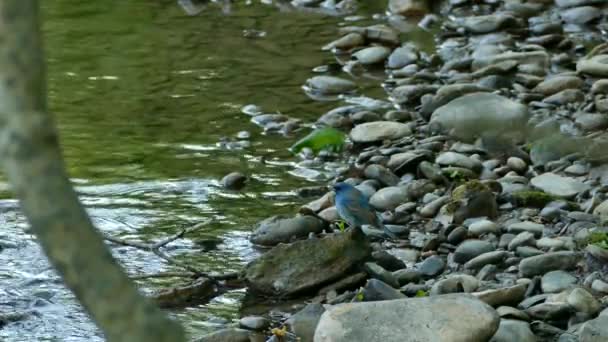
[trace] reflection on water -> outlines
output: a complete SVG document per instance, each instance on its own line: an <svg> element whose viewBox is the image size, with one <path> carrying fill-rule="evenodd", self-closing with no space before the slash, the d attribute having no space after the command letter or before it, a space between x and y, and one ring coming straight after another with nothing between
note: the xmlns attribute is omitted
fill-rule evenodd
<svg viewBox="0 0 608 342"><path fill-rule="evenodd" d="M286 149L307 131L285 139L263 134L240 109L247 104L255 104L268 114L277 112L310 122L336 104L311 101L300 88L316 66L333 61L320 47L334 38L339 18L293 12L281 13L271 7L260 5L234 5L228 16L212 7L195 16L188 16L173 0L96 1L55 0L42 2L48 63L49 101L60 131L62 147L73 181L97 227L105 233L135 240L158 239L206 219L210 224L187 239L179 240L169 245L168 253L207 271L227 272L237 270L257 254L246 239L252 224L270 215L293 214L304 199L295 198L292 189L327 179L326 169L312 170L298 167ZM0 339L8 341L98 341L102 338L50 267L37 245L5 184L0 184L0 268L0 311L23 310L35 312L30 318L1 328ZM234 291L214 299L211 303L174 312L195 336L237 319L243 291ZM116 247L112 251L130 274L152 273L172 268L151 254L125 247ZM227 192L218 187L218 179L236 169L252 177L243 193ZM366 96L384 97L382 89L374 82L362 82L362 90ZM234 144L240 131L250 131L247 143ZM162 281L141 283L146 291L163 285ZM351 102L366 100L352 97Z"/></svg>

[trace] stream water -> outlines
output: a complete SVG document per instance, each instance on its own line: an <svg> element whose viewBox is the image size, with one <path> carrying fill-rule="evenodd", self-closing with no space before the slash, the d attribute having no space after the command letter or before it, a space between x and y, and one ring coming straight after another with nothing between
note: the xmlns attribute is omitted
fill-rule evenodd
<svg viewBox="0 0 608 342"><path fill-rule="evenodd" d="M299 205L309 200L298 197L291 191L299 187L323 183L323 177L316 179L302 177L286 148L307 130L286 138L264 133L239 111L245 104L256 104L268 112L278 112L310 122L336 104L310 100L300 88L315 67L334 60L319 48L335 38L339 18L300 12L281 12L269 5L234 5L228 15L213 5L197 16L189 16L173 1L95 1L56 0L42 2L48 67L49 103L61 135L61 143L71 176L96 226L105 233L135 240L158 239L207 219L210 223L197 233L169 245L171 254L205 270L223 272L238 270L258 253L247 240L252 224L271 215L295 213ZM6 341L102 341L101 335L54 272L39 248L6 184L2 183L0 197L0 312L30 311L29 318L0 327L0 339ZM210 303L173 312L194 336L200 336L238 318L243 291L234 291L216 298ZM130 274L142 274L173 269L151 254L120 246L113 251ZM233 171L241 171L252 178L243 192L224 191L218 184L222 176ZM227 139L235 140L239 131L250 131L251 137L245 146L221 143ZM371 84L363 89L369 94L382 94L380 86ZM154 289L168 284L150 281L140 284L147 289ZM381 3L378 8L364 9L368 14L384 10Z"/></svg>

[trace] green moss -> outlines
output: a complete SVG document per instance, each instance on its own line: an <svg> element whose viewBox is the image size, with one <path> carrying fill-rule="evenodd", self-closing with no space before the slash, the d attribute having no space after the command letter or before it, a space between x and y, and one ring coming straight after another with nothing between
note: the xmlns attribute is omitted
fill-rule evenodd
<svg viewBox="0 0 608 342"><path fill-rule="evenodd" d="M536 207L541 208L550 202L557 199L553 196L541 191L529 190L531 191L519 191L512 194L514 200L516 205L526 207Z"/></svg>
<svg viewBox="0 0 608 342"><path fill-rule="evenodd" d="M472 180L461 185L455 188L452 192L452 200L456 201L460 201L468 197L470 193L483 192L491 192L490 188L477 180Z"/></svg>
<svg viewBox="0 0 608 342"><path fill-rule="evenodd" d="M429 295L430 294L426 291L422 290L418 290L415 295L415 297L425 297Z"/></svg>
<svg viewBox="0 0 608 342"><path fill-rule="evenodd" d="M604 232L591 232L587 240L589 245L590 244L595 245L601 248L606 249L608 250L608 233Z"/></svg>

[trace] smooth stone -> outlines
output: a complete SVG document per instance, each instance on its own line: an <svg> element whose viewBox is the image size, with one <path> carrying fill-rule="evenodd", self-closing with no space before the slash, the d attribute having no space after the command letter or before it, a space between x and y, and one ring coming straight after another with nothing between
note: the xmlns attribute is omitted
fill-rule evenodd
<svg viewBox="0 0 608 342"><path fill-rule="evenodd" d="M594 215L599 216L600 220L601 223L605 223L608 222L608 200L605 200L594 209L593 212Z"/></svg>
<svg viewBox="0 0 608 342"><path fill-rule="evenodd" d="M524 232L528 232L532 233L536 237L542 236L545 225L537 223L528 221L518 222L507 225L507 232L517 234Z"/></svg>
<svg viewBox="0 0 608 342"><path fill-rule="evenodd" d="M599 317L589 321L585 322L581 327L579 331L579 342L603 342L608 341L608 316L600 316Z"/></svg>
<svg viewBox="0 0 608 342"><path fill-rule="evenodd" d="M567 299L567 303L573 307L579 312L592 316L599 312L602 306L598 300L591 294L587 291L581 288L575 288L569 295Z"/></svg>
<svg viewBox="0 0 608 342"><path fill-rule="evenodd" d="M289 318L285 323L289 328L289 330L301 339L301 342L313 342L315 330L322 315L325 311L323 305L315 303L308 304L301 310Z"/></svg>
<svg viewBox="0 0 608 342"><path fill-rule="evenodd" d="M558 106L569 104L575 102L580 102L584 100L584 94L581 90L575 89L566 89L543 99L544 103L552 104Z"/></svg>
<svg viewBox="0 0 608 342"><path fill-rule="evenodd" d="M526 106L499 95L488 93L479 92L464 95L453 100L435 110L432 114L430 124L434 127L450 132L450 134L465 141L472 141L478 136L483 133L491 132L520 131L526 124L528 120L528 110Z"/></svg>
<svg viewBox="0 0 608 342"><path fill-rule="evenodd" d="M486 265L491 264L499 264L507 257L508 253L505 251L494 251L490 252L484 253L468 261L464 264L464 268L474 270L480 269Z"/></svg>
<svg viewBox="0 0 608 342"><path fill-rule="evenodd" d="M500 13L494 14L459 18L456 22L465 29L469 32L476 34L481 34L494 32L507 27L516 25L516 20L513 16Z"/></svg>
<svg viewBox="0 0 608 342"><path fill-rule="evenodd" d="M371 47L365 48L356 52L351 55L351 58L356 61L363 65L372 65L382 63L386 60L391 53L391 49L383 46L373 46Z"/></svg>
<svg viewBox="0 0 608 342"><path fill-rule="evenodd" d="M314 76L306 81L307 86L313 91L325 94L338 94L343 93L350 92L356 89L357 85L353 82L349 80L341 78L330 76Z"/></svg>
<svg viewBox="0 0 608 342"><path fill-rule="evenodd" d="M592 282L591 288L595 291L604 293L608 293L608 282L603 281L599 279L597 279Z"/></svg>
<svg viewBox="0 0 608 342"><path fill-rule="evenodd" d="M245 185L247 180L247 176L239 172L232 172L225 176L224 176L220 182L223 187L232 190L238 190L242 189Z"/></svg>
<svg viewBox="0 0 608 342"><path fill-rule="evenodd" d="M537 65L543 68L547 67L549 64L549 54L545 51L537 50L535 51L530 51L516 52L510 51L494 54L482 56L477 56L472 63L472 68L474 71L490 65L505 61L517 61L520 65L533 64Z"/></svg>
<svg viewBox="0 0 608 342"><path fill-rule="evenodd" d="M591 6L582 6L566 10L560 12L560 16L566 23L571 24L585 24L598 18L602 16L602 12L598 8Z"/></svg>
<svg viewBox="0 0 608 342"><path fill-rule="evenodd" d="M577 278L570 274L564 271L559 270L546 273L541 279L541 288L544 293L557 293L567 289L576 284Z"/></svg>
<svg viewBox="0 0 608 342"><path fill-rule="evenodd" d="M382 184L386 186L394 186L398 184L400 180L400 178L394 174L394 173L384 166L376 164L371 164L366 167L364 171L365 178L378 180Z"/></svg>
<svg viewBox="0 0 608 342"><path fill-rule="evenodd" d="M517 250L518 247L527 246L534 246L536 242L535 237L534 239L534 234L530 232L524 231L515 236L511 241L508 246L508 251L513 251Z"/></svg>
<svg viewBox="0 0 608 342"><path fill-rule="evenodd" d="M251 330L260 331L265 329L270 326L270 322L267 318L258 316L247 316L240 319L239 322L240 327Z"/></svg>
<svg viewBox="0 0 608 342"><path fill-rule="evenodd" d="M596 81L592 84L591 91L594 94L608 94L608 79L600 79Z"/></svg>
<svg viewBox="0 0 608 342"><path fill-rule="evenodd" d="M485 219L483 219L472 223L469 225L468 230L469 234L473 236L480 236L486 234L500 234L500 229L496 223Z"/></svg>
<svg viewBox="0 0 608 342"><path fill-rule="evenodd" d="M479 281L474 277L470 275L464 274L451 274L446 278L438 281L432 286L430 291L430 295L441 295L445 294L462 292L469 293L474 292L479 286Z"/></svg>
<svg viewBox="0 0 608 342"><path fill-rule="evenodd" d="M530 184L534 187L554 196L562 198L571 198L582 192L587 190L591 187L573 178L560 176L554 173L548 172L532 178Z"/></svg>
<svg viewBox="0 0 608 342"><path fill-rule="evenodd" d="M562 319L569 316L572 312L572 308L569 304L561 302L546 302L544 303L538 304L526 309L526 313L531 317L536 319L545 321L550 320L555 320Z"/></svg>
<svg viewBox="0 0 608 342"><path fill-rule="evenodd" d="M567 243L563 240L551 238L544 237L536 241L536 244L537 248L544 250L548 250L550 249L554 250L565 249Z"/></svg>
<svg viewBox="0 0 608 342"><path fill-rule="evenodd" d="M522 258L526 258L534 256L536 256L544 254L545 253L541 250L533 247L527 246L521 246L516 248L516 255Z"/></svg>
<svg viewBox="0 0 608 342"><path fill-rule="evenodd" d="M436 158L435 162L442 166L454 166L461 167L476 171L480 171L483 167L482 163L478 160L469 157L463 154L458 153L454 152L443 152Z"/></svg>
<svg viewBox="0 0 608 342"><path fill-rule="evenodd" d="M343 233L331 234L319 239L300 240L290 244L280 244L248 264L244 271L244 278L251 292L266 295L291 295L301 292L308 291L335 280L347 274L353 267L369 257L371 252L369 243L360 230L353 229Z"/></svg>
<svg viewBox="0 0 608 342"><path fill-rule="evenodd" d="M378 265L382 267L387 270L392 271L400 270L406 267L404 262L393 255L384 250L379 250L381 251L376 251L372 253L372 257Z"/></svg>
<svg viewBox="0 0 608 342"><path fill-rule="evenodd" d="M523 173L527 170L527 166L526 162L522 159L517 157L509 157L507 160L507 165L510 169L519 173Z"/></svg>
<svg viewBox="0 0 608 342"><path fill-rule="evenodd" d="M390 98L392 102L399 104L403 104L414 103L423 96L427 94L433 93L437 91L438 87L437 85L427 84L408 84L399 86L390 92Z"/></svg>
<svg viewBox="0 0 608 342"><path fill-rule="evenodd" d="M402 138L411 135L411 130L409 125L402 123L387 121L379 121L375 122L371 122L358 125L351 130L350 135L351 140L355 143L369 143L387 140L392 140Z"/></svg>
<svg viewBox="0 0 608 342"><path fill-rule="evenodd" d="M400 287L410 283L415 283L419 281L422 277L422 273L417 269L404 269L393 272L394 277L396 278L399 283Z"/></svg>
<svg viewBox="0 0 608 342"><path fill-rule="evenodd" d="M590 58L583 58L577 62L576 68L577 72L581 73L588 74L598 77L608 77L608 54L599 54L601 55L596 55Z"/></svg>
<svg viewBox="0 0 608 342"><path fill-rule="evenodd" d="M495 248L492 243L487 241L481 240L465 240L455 250L453 259L455 263L463 264L472 259L484 253L491 252L495 250Z"/></svg>
<svg viewBox="0 0 608 342"><path fill-rule="evenodd" d="M420 209L420 216L429 218L435 216L442 206L449 202L450 198L449 196L442 196L425 205L424 207Z"/></svg>
<svg viewBox="0 0 608 342"><path fill-rule="evenodd" d="M451 84L445 85L439 88L432 100L426 103L422 103L419 113L426 119L429 119L432 113L438 108L461 96L472 93L485 92L489 92L492 90L472 83L462 83L458 84Z"/></svg>
<svg viewBox="0 0 608 342"><path fill-rule="evenodd" d="M545 80L537 85L532 91L538 92L546 96L549 96L564 90L567 89L580 89L584 85L583 81L579 77L573 76L562 76L558 75Z"/></svg>
<svg viewBox="0 0 608 342"><path fill-rule="evenodd" d="M525 312L518 309L514 307L508 306L501 306L496 309L501 319L515 319L524 321L528 321L529 317Z"/></svg>
<svg viewBox="0 0 608 342"><path fill-rule="evenodd" d="M405 342L434 341L467 342L484 342L489 340L495 333L499 325L499 317L495 310L486 304L471 296L456 295L435 296L378 302L352 303L343 304L331 307L323 315L315 333L315 342L340 342L363 341Z"/></svg>
<svg viewBox="0 0 608 342"><path fill-rule="evenodd" d="M557 270L567 270L575 268L581 256L576 252L564 251L547 253L541 255L529 257L522 260L519 265L519 272L524 277L531 277L537 275L542 275L550 271Z"/></svg>
<svg viewBox="0 0 608 342"><path fill-rule="evenodd" d="M608 117L604 114L587 113L583 113L576 116L575 123L579 126L586 131L593 131L608 128ZM568 174L572 174L578 176L585 174L584 170L580 171L572 172L573 167L585 167L579 164L575 164L567 168L565 171Z"/></svg>
<svg viewBox="0 0 608 342"><path fill-rule="evenodd" d="M512 319L501 319L498 331L496 333L489 342L537 342L538 340L537 336L533 333L528 322Z"/></svg>
<svg viewBox="0 0 608 342"><path fill-rule="evenodd" d="M402 186L389 186L381 189L372 195L369 201L370 205L378 210L384 211L385 210L391 210L408 201L409 201L409 195L406 187Z"/></svg>
<svg viewBox="0 0 608 342"><path fill-rule="evenodd" d="M418 51L412 46L407 45L398 48L393 51L389 57L387 63L387 67L390 69L400 69L406 66L417 62L418 58Z"/></svg>
<svg viewBox="0 0 608 342"><path fill-rule="evenodd" d="M389 0L388 7L390 12L406 16L419 16L427 14L429 11L429 3L425 0Z"/></svg>
<svg viewBox="0 0 608 342"><path fill-rule="evenodd" d="M520 284L514 286L496 289L491 289L479 292L473 293L474 297L475 296L489 305L496 307L503 305L516 304L520 302L524 299L527 287L528 286L524 284Z"/></svg>
<svg viewBox="0 0 608 342"><path fill-rule="evenodd" d="M304 215L291 218L279 215L268 218L260 222L250 236L250 241L255 244L266 246L273 246L282 243L290 242L292 239L305 238L311 233L318 234L327 226L324 222L313 216Z"/></svg>
<svg viewBox="0 0 608 342"><path fill-rule="evenodd" d="M340 38L326 45L321 49L325 51L335 49L345 50L349 50L355 47L361 46L365 44L365 40L363 36L358 33L353 32L347 34Z"/></svg>
<svg viewBox="0 0 608 342"><path fill-rule="evenodd" d="M385 283L393 287L399 287L399 284L397 280L393 275L393 274L377 264L372 262L368 262L364 264L364 269L367 274L372 278L380 280Z"/></svg>
<svg viewBox="0 0 608 342"><path fill-rule="evenodd" d="M376 279L369 279L366 284L363 288L361 292L363 297L363 301L380 301L405 298L407 297L404 294L394 288L390 285L380 280Z"/></svg>
<svg viewBox="0 0 608 342"><path fill-rule="evenodd" d="M444 271L446 264L444 260L440 256L434 255L427 258L418 265L418 269L423 276L428 277L434 277L440 274Z"/></svg>
<svg viewBox="0 0 608 342"><path fill-rule="evenodd" d="M447 237L447 241L451 244L456 245L460 243L466 239L468 235L468 233L467 229L461 226L459 226L452 230Z"/></svg>

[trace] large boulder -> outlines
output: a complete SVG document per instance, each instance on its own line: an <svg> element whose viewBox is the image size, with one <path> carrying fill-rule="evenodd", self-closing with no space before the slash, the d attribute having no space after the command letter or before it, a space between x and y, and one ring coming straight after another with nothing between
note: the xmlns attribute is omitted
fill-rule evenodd
<svg viewBox="0 0 608 342"><path fill-rule="evenodd" d="M483 134L514 132L522 131L526 125L528 120L528 110L526 106L499 95L492 93L478 92L465 95L457 98L440 107L433 112L430 122L433 129L446 131L458 138L468 141L472 141Z"/></svg>
<svg viewBox="0 0 608 342"><path fill-rule="evenodd" d="M422 341L445 342L484 342L489 340L497 330L499 325L499 317L496 311L486 304L470 295L458 294L426 297L401 299L385 301L353 303L342 304L329 308L322 316L316 329L314 341L321 342L382 341L387 342L418 342Z"/></svg>
<svg viewBox="0 0 608 342"><path fill-rule="evenodd" d="M287 296L315 289L323 285L341 278L370 255L371 251L369 244L362 232L358 229L352 229L345 233L332 234L320 239L311 239L298 241L291 244L282 244L275 247L247 265L243 275L251 293L264 295L279 296Z"/></svg>

